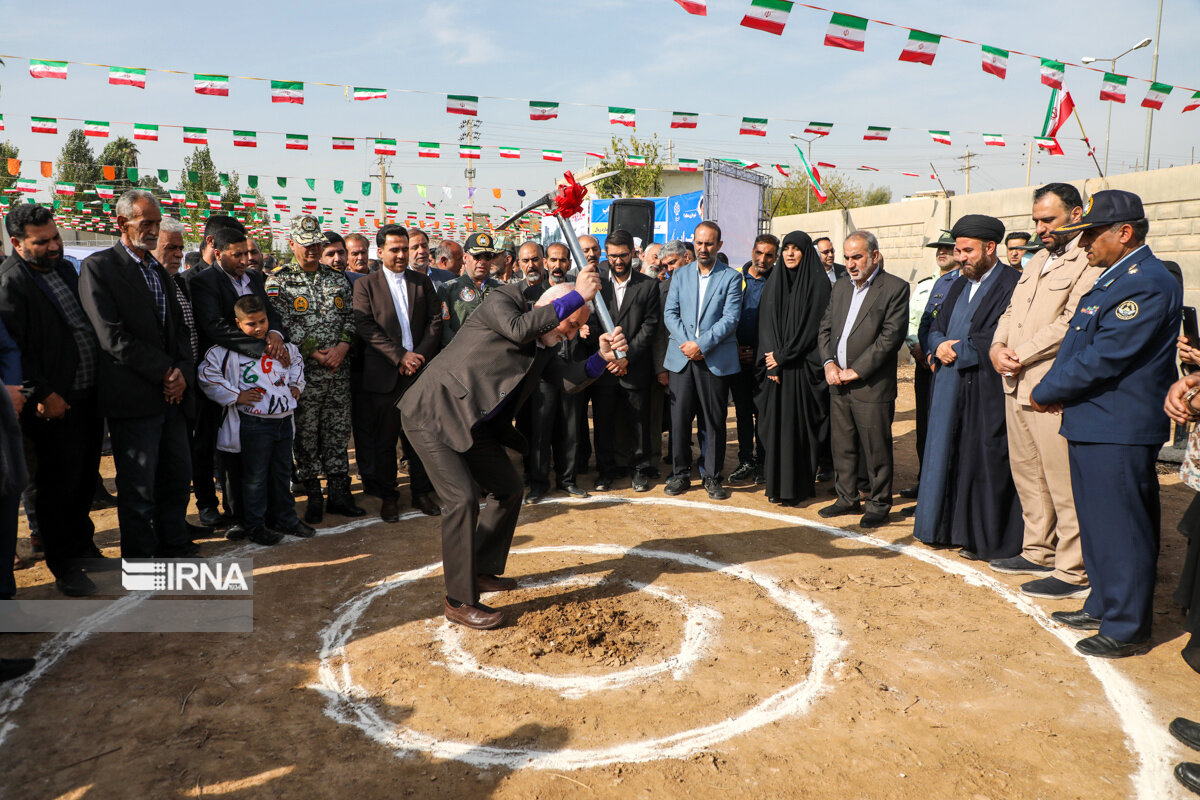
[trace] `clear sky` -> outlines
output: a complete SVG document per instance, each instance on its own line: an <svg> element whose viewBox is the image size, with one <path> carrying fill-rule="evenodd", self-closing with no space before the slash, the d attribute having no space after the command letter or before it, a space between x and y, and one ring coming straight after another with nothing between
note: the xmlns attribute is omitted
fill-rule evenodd
<svg viewBox="0 0 1200 800"><path fill-rule="evenodd" d="M389 168L403 186L399 209L426 211L414 187L423 184L440 212L460 211L466 195L463 167L476 164L476 210L518 207L517 189L543 193L564 168L582 169L586 150L606 150L610 135L629 131L609 124L605 105L667 110L638 112L636 135L671 139L676 158L734 157L770 164L797 162L787 134L801 132L808 119L835 123L832 135L813 143L813 159L848 167L873 166L881 173L849 172L852 180L892 186L895 196L931 188L929 161L934 163L948 188L963 191L960 155L974 152L973 192L1024 184L1027 139L1039 133L1050 90L1040 84L1037 59L1012 55L1006 81L982 72L979 46L943 40L933 66L898 62L907 31L870 24L864 54L821 46L830 14L796 6L781 37L738 26L751 0L710 0L708 17L689 16L671 0L594 0L503 2L410 2L166 3L131 5L51 1L10 5L3 11L5 67L0 73L0 107L9 140L20 146L27 176L37 176L35 161L56 158L73 123L62 119L57 136L30 133L29 115L109 120L114 134L131 136L133 122L261 131L257 149L234 148L229 132L209 131L217 168L264 176L259 190L267 197L279 193L269 176L291 176L287 193L296 209L304 176L317 178L320 206L360 198L359 184L377 170L369 142L358 141L354 153L332 152L329 136L382 136L404 140ZM846 0L836 10L1065 61L1114 55L1154 33L1155 2L961 2ZM1159 82L1200 88L1199 3L1166 0L1158 72ZM1151 166L1189 163L1200 126L1200 111L1179 114L1187 95L1178 88L1155 118ZM1129 170L1142 153L1147 111L1139 106L1149 84L1130 78L1126 105L1113 105L1110 174ZM72 63L68 81L31 79L26 57L178 70L189 74L149 73L146 90L107 85L107 69ZM1099 100L1101 74L1067 66L1067 83L1102 162L1108 104ZM271 104L268 82L232 79L227 99L194 94L192 72L306 81L305 105ZM1035 156L1033 183L1095 176L1073 121L1060 136L1066 157ZM457 157L458 124L466 118L445 113L446 93L478 95L484 157L472 163ZM163 127L159 142L140 142L142 167L178 170L191 146L182 144L180 129ZM314 82L389 88L387 101L349 102L341 90ZM1149 79L1153 45L1120 59L1118 72ZM558 120L534 122L528 119L528 99L562 102ZM737 135L741 116L769 118L766 138ZM702 112L697 130L670 130L670 110ZM861 141L867 124L893 127L888 143ZM416 140L443 142L439 160L416 157ZM309 134L309 152L284 150L285 132ZM953 146L932 144L928 129L950 129ZM566 151L563 165L540 161L542 147ZM985 147L980 132L1003 133L1008 147ZM499 159L496 146L523 147L520 161ZM347 180L345 195L333 195L333 178ZM377 186L363 207L378 203Z"/></svg>

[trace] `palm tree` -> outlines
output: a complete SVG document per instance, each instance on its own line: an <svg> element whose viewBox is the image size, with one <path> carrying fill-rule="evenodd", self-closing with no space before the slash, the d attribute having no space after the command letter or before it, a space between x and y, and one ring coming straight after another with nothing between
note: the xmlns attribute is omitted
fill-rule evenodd
<svg viewBox="0 0 1200 800"><path fill-rule="evenodd" d="M123 168L138 167L138 158L140 154L136 143L124 136L119 136L104 147L99 157L99 164Z"/></svg>

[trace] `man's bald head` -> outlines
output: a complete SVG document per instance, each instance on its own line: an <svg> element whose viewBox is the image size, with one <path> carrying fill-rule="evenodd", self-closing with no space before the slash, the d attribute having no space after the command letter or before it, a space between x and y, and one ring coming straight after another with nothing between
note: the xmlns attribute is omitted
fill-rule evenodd
<svg viewBox="0 0 1200 800"><path fill-rule="evenodd" d="M541 337L542 343L548 347L552 347L567 339L573 339L580 328L586 324L591 312L591 303L587 302L568 317L560 321L559 325L553 330ZM572 283L563 283L549 287L536 302L535 307L547 305L573 291L576 286Z"/></svg>

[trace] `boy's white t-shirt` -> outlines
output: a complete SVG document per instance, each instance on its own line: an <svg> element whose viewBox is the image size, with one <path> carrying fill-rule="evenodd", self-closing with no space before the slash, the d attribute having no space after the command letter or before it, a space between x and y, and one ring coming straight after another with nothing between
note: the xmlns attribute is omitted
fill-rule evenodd
<svg viewBox="0 0 1200 800"><path fill-rule="evenodd" d="M265 353L260 357L247 356L217 345L210 348L198 372L198 379L207 397L223 406L236 406L236 411L248 415L271 419L284 418L293 415L298 402L289 389L294 386L302 392L305 386L303 359L294 344L286 343L292 365L286 367ZM254 405L236 405L239 392L252 388L262 388L266 392Z"/></svg>

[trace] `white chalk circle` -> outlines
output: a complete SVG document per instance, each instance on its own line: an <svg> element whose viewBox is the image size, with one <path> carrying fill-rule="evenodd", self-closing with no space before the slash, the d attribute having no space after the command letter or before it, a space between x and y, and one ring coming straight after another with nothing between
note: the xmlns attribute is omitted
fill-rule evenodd
<svg viewBox="0 0 1200 800"><path fill-rule="evenodd" d="M730 565L696 555L615 545L529 547L512 551L512 555L570 553L669 560L750 582L760 587L768 597L809 628L814 645L809 675L732 718L662 737L594 749L541 750L531 747L503 747L437 738L382 718L373 706L371 694L353 679L345 648L370 603L382 595L439 571L441 562L391 576L339 607L336 618L321 632L319 681L314 687L327 698L326 715L338 722L356 726L372 739L402 755L420 751L438 758L459 760L481 768L500 767L569 770L621 763L683 758L766 724L806 712L825 690L828 676L846 645L833 615L822 604L781 586L775 579L740 565Z"/></svg>
<svg viewBox="0 0 1200 800"><path fill-rule="evenodd" d="M553 675L520 671L482 664L464 646L465 629L444 620L435 633L446 660L443 664L457 674L479 677L556 692L567 699L578 699L594 692L617 689L670 671L673 680L681 680L707 649L713 638L713 627L722 618L718 611L693 603L660 587L638 581L622 580L621 584L671 603L680 608L684 616L684 629L679 652L655 664L643 665L599 675ZM601 586L615 582L604 576L568 576L522 584L522 589L577 586Z"/></svg>

